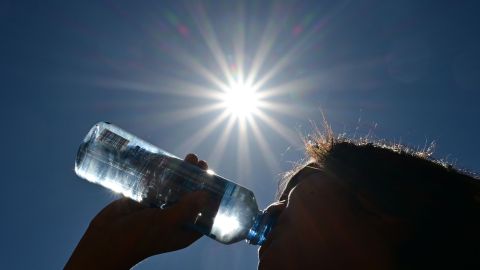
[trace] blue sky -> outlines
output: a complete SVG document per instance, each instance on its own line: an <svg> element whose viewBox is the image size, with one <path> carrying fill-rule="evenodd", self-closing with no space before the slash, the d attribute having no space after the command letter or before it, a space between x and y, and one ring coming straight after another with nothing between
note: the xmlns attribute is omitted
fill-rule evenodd
<svg viewBox="0 0 480 270"><path fill-rule="evenodd" d="M371 136L420 148L435 142L437 147L434 156L473 171L478 171L480 142L475 138L479 131L480 49L479 6L475 1L358 1L202 2L156 1L1 1L0 6L0 65L2 137L3 144L1 204L3 216L0 226L0 265L6 269L57 269L63 266L94 215L116 197L113 193L79 179L74 173L73 164L78 145L91 126L98 121L109 121L178 156L194 151L208 160L216 172L253 190L262 208L273 200L280 173L292 167L292 163L303 157L299 134L307 135L311 128L310 120L320 123L322 110L335 131L351 137ZM257 249L242 242L227 247L205 237L188 249L151 258L136 269L255 269ZM228 118L217 121L225 109L211 108L219 103L210 94L222 92L216 81L228 86L228 77L237 78L241 72L254 75L258 93L265 93L262 116L252 115L257 127L234 118L229 129Z"/></svg>

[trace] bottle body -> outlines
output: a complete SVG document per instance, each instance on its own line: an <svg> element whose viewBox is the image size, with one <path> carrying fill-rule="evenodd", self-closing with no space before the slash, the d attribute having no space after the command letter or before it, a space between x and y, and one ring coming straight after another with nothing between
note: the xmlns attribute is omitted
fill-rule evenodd
<svg viewBox="0 0 480 270"><path fill-rule="evenodd" d="M100 122L91 129L80 146L78 152L75 164L75 172L81 177L91 182L99 184L132 199L149 206L164 208L176 202L186 193L198 190L207 190L213 202L200 211L192 227L198 231L222 243L229 244L245 239L252 244L262 244L260 240L265 238L262 234L266 227L257 225L266 217L259 211L253 192L224 178L196 167L108 123Z"/></svg>

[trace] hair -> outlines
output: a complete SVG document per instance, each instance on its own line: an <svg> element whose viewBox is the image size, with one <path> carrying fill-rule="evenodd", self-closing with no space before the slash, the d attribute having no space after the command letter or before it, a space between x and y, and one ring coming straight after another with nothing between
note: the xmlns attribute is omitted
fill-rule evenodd
<svg viewBox="0 0 480 270"><path fill-rule="evenodd" d="M408 221L413 231L397 250L397 264L400 269L412 269L442 267L480 269L480 182L477 176L456 169L452 166L432 158L432 147L419 151L397 144L389 144L383 141L373 141L366 139L353 140L342 137L335 137L330 127L325 124L326 132L317 132L314 136L304 140L307 157L307 161L285 174L278 191L288 191L292 186L288 184L292 176L307 165L329 173L346 182L354 191L368 194L369 199L385 213Z"/></svg>

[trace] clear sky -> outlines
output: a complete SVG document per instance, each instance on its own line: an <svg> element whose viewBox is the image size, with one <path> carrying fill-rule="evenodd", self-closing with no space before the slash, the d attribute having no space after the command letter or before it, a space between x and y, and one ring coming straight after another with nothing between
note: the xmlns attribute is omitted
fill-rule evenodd
<svg viewBox="0 0 480 270"><path fill-rule="evenodd" d="M292 163L303 157L299 133L305 135L311 130L310 120L320 124L322 109L335 132L354 137L370 136L407 144L422 149L434 141L437 146L434 156L473 171L479 171L480 93L480 22L478 1L393 1L379 0L357 1L284 1L273 2L185 1L0 1L0 72L2 140L2 171L0 239L0 269L59 269L63 266L94 215L116 196L111 192L81 180L74 174L73 165L78 145L91 126L98 121L109 121L178 156L193 152L208 160L214 171L253 190L262 209L273 200L280 173L292 167ZM138 269L256 269L256 248L243 242L226 246L205 237L186 250L154 257L139 265ZM253 112L247 117L235 116L231 104L225 107L225 95L231 88L255 91L258 98Z"/></svg>

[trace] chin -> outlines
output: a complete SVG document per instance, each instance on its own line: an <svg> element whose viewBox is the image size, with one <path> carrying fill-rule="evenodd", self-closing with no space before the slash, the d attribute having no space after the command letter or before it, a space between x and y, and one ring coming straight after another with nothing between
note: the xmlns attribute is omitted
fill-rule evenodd
<svg viewBox="0 0 480 270"><path fill-rule="evenodd" d="M275 260L270 260L273 258L269 258L268 253L269 252L265 252L260 258L260 253L259 255L258 270L274 270L281 269L276 265Z"/></svg>
<svg viewBox="0 0 480 270"><path fill-rule="evenodd" d="M265 252L259 260L258 267L259 270L277 270L286 269L301 269L294 265L293 266L291 261L285 260L288 259L281 256L275 256L276 254L269 252Z"/></svg>
<svg viewBox="0 0 480 270"><path fill-rule="evenodd" d="M267 262L266 262L263 260L259 260L258 266L257 269L260 270L276 270L280 268L276 267L274 266L276 265L272 265Z"/></svg>
<svg viewBox="0 0 480 270"><path fill-rule="evenodd" d="M309 269L300 267L297 265L292 265L291 263L285 262L268 261L264 260L259 260L258 266L258 270L286 270L293 269L291 270L304 269Z"/></svg>

